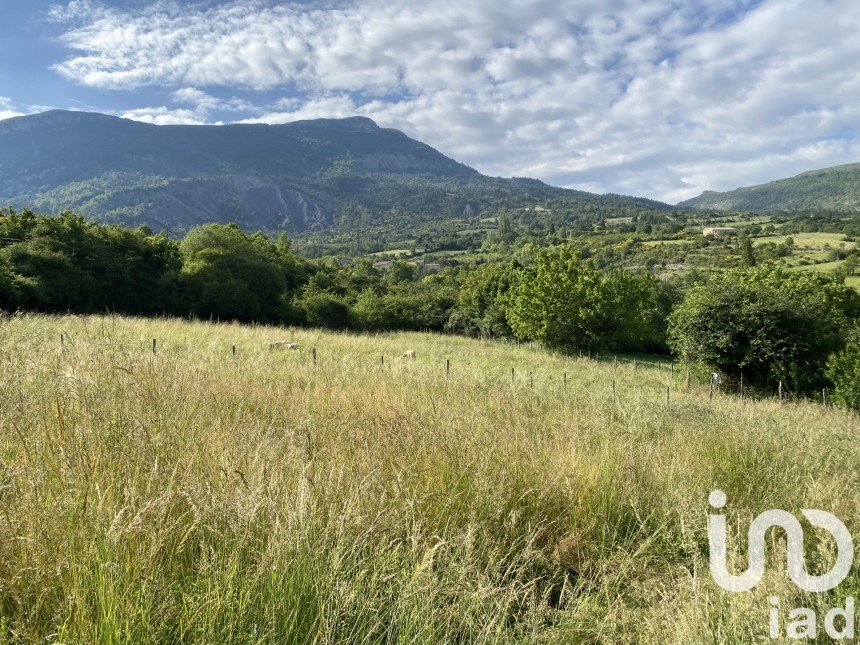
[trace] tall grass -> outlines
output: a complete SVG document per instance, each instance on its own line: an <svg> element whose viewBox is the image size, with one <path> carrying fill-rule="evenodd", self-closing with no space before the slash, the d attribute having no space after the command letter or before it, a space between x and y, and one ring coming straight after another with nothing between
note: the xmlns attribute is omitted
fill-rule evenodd
<svg viewBox="0 0 860 645"><path fill-rule="evenodd" d="M717 486L728 493L734 544L742 553L749 519L766 508L832 510L853 530L860 529L857 418L816 404L710 398L706 389L685 390L684 375L561 357L528 348L419 333L360 336L293 329L105 317L17 315L0 319L0 627L6 641L82 643L318 643L565 642L744 643L767 640L768 595L814 607L835 603L841 596L800 597L778 565L752 594L727 594L712 583L707 569L707 493ZM266 342L284 338L300 343L300 351L271 352ZM807 554L825 562L833 546L821 539ZM839 589L842 595L860 586L854 575ZM406 349L417 350L414 362L397 358Z"/></svg>

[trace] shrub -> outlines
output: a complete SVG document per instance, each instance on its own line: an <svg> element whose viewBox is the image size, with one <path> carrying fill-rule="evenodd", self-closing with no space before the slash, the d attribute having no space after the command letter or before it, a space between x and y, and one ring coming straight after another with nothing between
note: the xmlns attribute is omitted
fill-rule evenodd
<svg viewBox="0 0 860 645"><path fill-rule="evenodd" d="M450 310L454 303L455 295L452 289L439 281L434 280L435 276L431 276L417 283L400 283L389 288L387 292L380 294L371 289L365 289L358 297L353 308L354 322L360 328L373 331L399 330L429 330L442 331L449 316Z"/></svg>
<svg viewBox="0 0 860 645"><path fill-rule="evenodd" d="M686 361L700 363L724 373L730 381L745 377L746 384L773 389L781 379L790 388L800 392L815 391L826 383L824 369L828 355L842 348L844 340L843 332L860 311L860 294L829 275L810 272L787 272L771 267L732 270L713 276L706 284L695 286L687 293L683 302L671 315L669 323L670 347Z"/></svg>
<svg viewBox="0 0 860 645"><path fill-rule="evenodd" d="M303 292L301 297L296 304L303 311L305 320L310 326L322 327L332 329L344 329L350 324L351 314L348 304L340 297L331 293L312 287L307 287Z"/></svg>
<svg viewBox="0 0 860 645"><path fill-rule="evenodd" d="M19 302L20 295L17 288L14 277L9 268L8 263L4 257L0 256L0 310L12 310L16 308Z"/></svg>
<svg viewBox="0 0 860 645"><path fill-rule="evenodd" d="M833 354L828 360L826 373L834 386L833 398L836 402L856 410L860 410L860 327L854 327L848 336L845 348L841 351Z"/></svg>

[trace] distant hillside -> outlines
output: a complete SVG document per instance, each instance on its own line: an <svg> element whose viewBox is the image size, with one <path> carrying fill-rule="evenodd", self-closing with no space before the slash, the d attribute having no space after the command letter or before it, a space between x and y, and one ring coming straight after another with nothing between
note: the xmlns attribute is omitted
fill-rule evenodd
<svg viewBox="0 0 860 645"><path fill-rule="evenodd" d="M338 219L360 211L362 217L389 212L439 217L477 217L500 208L526 207L547 199L561 200L565 207L608 215L671 209L668 205L647 200L553 188L536 180L489 178L394 129L386 129L363 117L302 121L281 125L157 126L94 113L55 111L0 121L0 204L51 212L69 209L103 221L182 231L198 223L235 221L247 229L302 231L330 228Z"/></svg>
<svg viewBox="0 0 860 645"><path fill-rule="evenodd" d="M787 212L829 210L849 213L860 212L860 162L803 173L794 177L725 192L707 191L698 197L681 202L677 206L718 211Z"/></svg>

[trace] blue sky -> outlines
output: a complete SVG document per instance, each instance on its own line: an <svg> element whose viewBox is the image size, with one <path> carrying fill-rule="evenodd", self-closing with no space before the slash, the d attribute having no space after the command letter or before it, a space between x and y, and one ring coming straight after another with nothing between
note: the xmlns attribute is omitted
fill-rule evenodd
<svg viewBox="0 0 860 645"><path fill-rule="evenodd" d="M490 175L536 177L560 186L647 196L673 202L709 189L722 190L787 176L813 168L860 161L860 71L860 4L855 0L558 0L329 0L286 3L265 0L190 2L155 0L63 2L0 0L0 119L55 108L99 111L153 123L285 122L303 118L365 115L388 127L395 127Z"/></svg>

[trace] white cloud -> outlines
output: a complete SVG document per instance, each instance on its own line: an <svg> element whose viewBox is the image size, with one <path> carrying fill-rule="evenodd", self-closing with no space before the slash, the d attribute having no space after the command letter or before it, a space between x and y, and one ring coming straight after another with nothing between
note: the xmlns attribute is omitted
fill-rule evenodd
<svg viewBox="0 0 860 645"><path fill-rule="evenodd" d="M157 125L200 125L205 123L198 118L195 110L181 109L171 109L165 106L153 107L139 108L126 111L118 115L124 118Z"/></svg>
<svg viewBox="0 0 860 645"><path fill-rule="evenodd" d="M488 0L468 3L451 0L346 0L339 4L283 4L260 0L202 5L161 0L138 9L113 8L87 0L76 0L51 14L68 27L62 39L73 52L55 69L80 84L115 90L153 85L177 88L171 98L181 107L137 109L134 116L154 122L205 122L215 111L236 112L237 119L275 123L303 118L366 115L386 126L396 127L489 174L535 176L560 185L646 195L673 201L711 190L772 179L818 166L858 160L857 131L860 121L860 79L852 63L860 58L860 7L855 0L649 0L584 0L564 4L551 0ZM277 102L217 98L200 87L288 93L292 98Z"/></svg>
<svg viewBox="0 0 860 645"><path fill-rule="evenodd" d="M173 92L171 97L176 103L193 105L196 112L206 117L211 111L243 112L254 111L258 109L251 103L245 100L237 98L223 99L212 96L201 90L196 88L189 87L180 89Z"/></svg>
<svg viewBox="0 0 860 645"><path fill-rule="evenodd" d="M0 120L21 116L26 114L17 110L9 98L0 96Z"/></svg>
<svg viewBox="0 0 860 645"><path fill-rule="evenodd" d="M121 112L119 116L129 119L159 125L198 125L211 123L211 115L213 111L234 112L259 112L260 110L250 103L237 98L223 99L218 98L196 88L189 87L174 91L171 95L171 100L177 105L192 107L169 107L165 106L137 108Z"/></svg>
<svg viewBox="0 0 860 645"><path fill-rule="evenodd" d="M344 94L333 96L325 96L309 100L283 99L279 101L273 106L274 110L265 111L257 116L241 120L242 123L259 123L278 124L287 123L299 120L319 118L341 118L364 115L362 109L358 108L350 97Z"/></svg>

